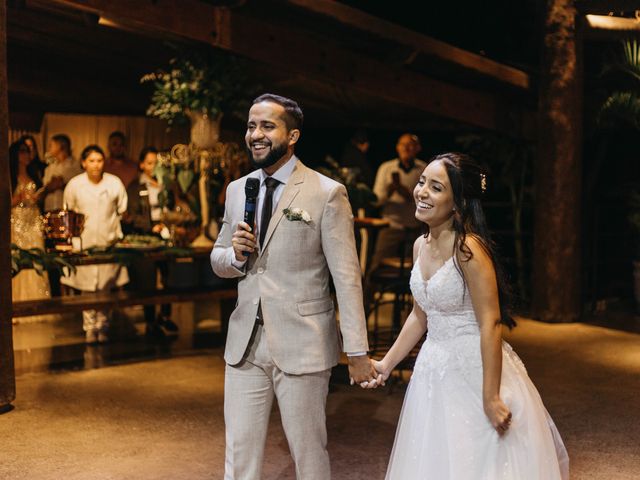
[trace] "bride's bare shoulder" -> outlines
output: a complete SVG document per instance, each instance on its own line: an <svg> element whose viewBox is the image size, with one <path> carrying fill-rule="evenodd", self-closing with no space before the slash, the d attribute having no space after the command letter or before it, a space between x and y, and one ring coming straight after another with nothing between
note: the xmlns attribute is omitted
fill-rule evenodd
<svg viewBox="0 0 640 480"><path fill-rule="evenodd" d="M420 253L421 247L424 243L425 239L423 235L421 235L414 241L413 248L413 258L414 264L418 258Z"/></svg>

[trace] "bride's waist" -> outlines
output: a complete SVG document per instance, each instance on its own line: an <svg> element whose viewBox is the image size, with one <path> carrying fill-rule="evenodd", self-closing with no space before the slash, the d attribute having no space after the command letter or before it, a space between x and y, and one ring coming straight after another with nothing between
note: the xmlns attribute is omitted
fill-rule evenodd
<svg viewBox="0 0 640 480"><path fill-rule="evenodd" d="M479 337L480 331L478 326L474 319L464 323L459 322L453 326L449 323L443 324L438 324L441 322L449 322L445 319L438 321L438 319L429 319L429 326L427 336L428 339L435 342L449 342L459 340L463 337Z"/></svg>

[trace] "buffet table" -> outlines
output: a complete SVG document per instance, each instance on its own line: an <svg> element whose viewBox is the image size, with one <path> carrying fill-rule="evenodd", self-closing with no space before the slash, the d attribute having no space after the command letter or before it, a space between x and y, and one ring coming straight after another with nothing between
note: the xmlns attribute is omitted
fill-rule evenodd
<svg viewBox="0 0 640 480"><path fill-rule="evenodd" d="M108 309L134 305L142 305L211 300L221 300L223 319L228 319L237 297L236 279L222 279L214 275L209 265L210 248L191 248L161 247L159 248L113 248L106 250L96 250L79 254L60 254L65 261L76 266L96 264L117 263L129 265L139 259L157 262L166 262L177 268L178 273L187 266L187 274L161 289L139 289L135 286L110 292L83 293L82 295L65 295L42 299L13 302L13 317L73 312L89 309ZM226 321L223 321L223 331L226 327Z"/></svg>

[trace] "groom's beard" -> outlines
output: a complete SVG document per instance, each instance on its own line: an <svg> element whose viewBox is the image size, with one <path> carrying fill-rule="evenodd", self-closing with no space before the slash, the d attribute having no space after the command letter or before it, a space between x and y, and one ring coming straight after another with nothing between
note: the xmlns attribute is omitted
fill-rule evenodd
<svg viewBox="0 0 640 480"><path fill-rule="evenodd" d="M254 167L259 168L267 168L273 165L279 161L287 152L288 147L287 143L284 142L275 146L271 145L271 149L267 155L261 160L256 160L254 157L250 148L248 148L249 157L251 162Z"/></svg>

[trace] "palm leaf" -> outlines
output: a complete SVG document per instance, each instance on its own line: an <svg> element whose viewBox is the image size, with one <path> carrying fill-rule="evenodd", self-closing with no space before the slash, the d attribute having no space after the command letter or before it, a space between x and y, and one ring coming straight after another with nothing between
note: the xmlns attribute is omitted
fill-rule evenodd
<svg viewBox="0 0 640 480"><path fill-rule="evenodd" d="M597 120L600 125L606 127L613 127L621 123L629 125L636 129L640 129L640 96L634 92L615 92L608 97L603 104L598 114Z"/></svg>

